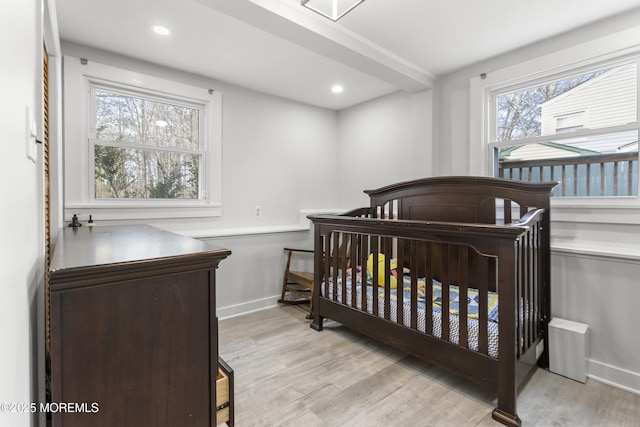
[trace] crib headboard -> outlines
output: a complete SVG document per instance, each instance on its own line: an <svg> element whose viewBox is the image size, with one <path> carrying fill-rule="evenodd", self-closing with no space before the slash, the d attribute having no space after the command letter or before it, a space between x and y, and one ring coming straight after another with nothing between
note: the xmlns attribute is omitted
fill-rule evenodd
<svg viewBox="0 0 640 427"><path fill-rule="evenodd" d="M393 184L378 189L365 191L370 197L370 206L374 212L374 216L409 220L438 221L486 224L509 223L519 218L532 209L549 209L551 190L558 184L554 182L544 182L536 183L516 181L497 178L469 176L448 176L421 179Z"/></svg>
<svg viewBox="0 0 640 427"><path fill-rule="evenodd" d="M455 223L501 225L516 222L531 210L544 209L543 228L549 230L550 193L557 183L553 182L533 183L486 177L466 176L447 176L421 179L393 184L374 190L365 190L370 197L370 215L377 218ZM458 246L447 247L447 260L455 266L462 257L468 265L470 283L474 285L474 274L477 269L477 255L475 251ZM435 277L439 279L444 248L438 243L434 243L429 246L429 256L432 260ZM423 246L418 252L418 256L425 257L427 249ZM450 278L457 281L459 272L453 269ZM548 241L545 241L547 248L542 250L548 258ZM422 269L418 269L419 274L425 273ZM467 254L462 254L463 249Z"/></svg>

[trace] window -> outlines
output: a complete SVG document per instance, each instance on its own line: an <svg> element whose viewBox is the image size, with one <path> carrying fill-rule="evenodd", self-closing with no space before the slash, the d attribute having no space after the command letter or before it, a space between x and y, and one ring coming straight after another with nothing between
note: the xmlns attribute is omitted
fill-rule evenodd
<svg viewBox="0 0 640 427"><path fill-rule="evenodd" d="M205 171L201 118L205 112L203 106L162 99L152 99L148 96L105 88L93 84L90 90L92 102L90 148L93 152L94 199L199 199L206 193L201 176Z"/></svg>
<svg viewBox="0 0 640 427"><path fill-rule="evenodd" d="M583 129L584 128L585 116L584 112L578 112L576 113L566 114L556 117L556 126L555 133L567 133Z"/></svg>
<svg viewBox="0 0 640 427"><path fill-rule="evenodd" d="M65 56L64 61L64 162L65 219L69 220L74 213L85 219L91 214L96 220L133 220L216 217L221 215L221 153L221 93L210 89L194 86L125 69Z"/></svg>
<svg viewBox="0 0 640 427"><path fill-rule="evenodd" d="M565 73L531 83L493 90L490 94L492 104L489 145L493 152L494 176L527 181L560 181L553 195L559 197L638 196L638 59L625 62Z"/></svg>

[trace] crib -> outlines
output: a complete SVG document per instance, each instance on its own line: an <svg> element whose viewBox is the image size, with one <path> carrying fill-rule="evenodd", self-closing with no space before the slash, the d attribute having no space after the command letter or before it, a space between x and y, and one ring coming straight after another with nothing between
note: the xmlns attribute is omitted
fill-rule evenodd
<svg viewBox="0 0 640 427"><path fill-rule="evenodd" d="M370 206L338 215L310 215L314 230L314 283L312 328L321 331L326 318L496 390L498 403L492 414L494 419L508 426L519 426L521 422L516 411L517 389L536 366L548 367L547 333L550 316L550 194L556 182L530 183L484 177L460 177L429 178L399 183L368 191Z"/></svg>

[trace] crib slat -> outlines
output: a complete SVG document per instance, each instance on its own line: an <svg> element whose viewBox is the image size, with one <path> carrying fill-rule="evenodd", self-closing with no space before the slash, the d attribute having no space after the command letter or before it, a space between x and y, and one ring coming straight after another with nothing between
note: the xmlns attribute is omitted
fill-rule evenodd
<svg viewBox="0 0 640 427"><path fill-rule="evenodd" d="M483 354L488 355L488 276L488 258L481 255L478 259L478 290L479 294L478 321L478 351Z"/></svg>
<svg viewBox="0 0 640 427"><path fill-rule="evenodd" d="M426 312L425 315L425 332L428 334L433 335L433 263L434 251L433 251L435 243L429 242L421 242L425 247L425 305Z"/></svg>
<svg viewBox="0 0 640 427"><path fill-rule="evenodd" d="M469 248L465 246L458 246L458 252L459 290L459 345L462 347L468 348L468 254Z"/></svg>
<svg viewBox="0 0 640 427"><path fill-rule="evenodd" d="M340 232L335 232L337 233L333 233L333 249L331 253L332 263L333 278L334 288L334 300L338 300L337 297L337 287L339 276L339 263L338 265L339 257L339 242L341 234ZM341 297L340 302L344 303L345 296L344 287L343 283L343 289Z"/></svg>
<svg viewBox="0 0 640 427"><path fill-rule="evenodd" d="M442 339L446 341L450 341L450 321L449 317L450 303L450 271L449 258L450 244L442 244L442 260L441 264L442 268L441 289L442 304L441 305Z"/></svg>
<svg viewBox="0 0 640 427"><path fill-rule="evenodd" d="M372 237L373 243L372 247L373 259L373 264L371 273L372 279L372 288L371 292L372 298L372 309L373 315L378 316L379 312L378 307L378 292L377 288L378 278L378 267L379 237L377 236Z"/></svg>
<svg viewBox="0 0 640 427"><path fill-rule="evenodd" d="M367 262L369 251L369 247L370 235L362 235L361 241L360 256L360 260L359 264L361 267L361 310L366 312L369 308L367 304Z"/></svg>
<svg viewBox="0 0 640 427"><path fill-rule="evenodd" d="M324 293L324 297L329 298L329 291L331 272L330 258L329 254L331 253L331 241L333 233L327 234L324 238L324 256L323 265L324 263L323 281L325 286ZM336 296L336 292L335 281L331 285L333 289L333 299L335 300Z"/></svg>
<svg viewBox="0 0 640 427"><path fill-rule="evenodd" d="M410 268L411 286L410 306L411 308L410 329L417 330L418 293L418 273L417 268ZM417 267L417 242L411 239L410 244L410 260L408 265ZM430 305L428 299L425 305ZM402 269L403 272L403 267L398 267Z"/></svg>
<svg viewBox="0 0 640 427"><path fill-rule="evenodd" d="M529 208L530 207L524 206L520 206L520 217L522 217L528 212Z"/></svg>
<svg viewBox="0 0 640 427"><path fill-rule="evenodd" d="M397 301L396 308L397 306L396 318L398 323L404 324L404 303L403 280L403 273L402 267L404 264L404 239L396 239L397 253L396 282L397 286L396 291Z"/></svg>
<svg viewBox="0 0 640 427"><path fill-rule="evenodd" d="M529 277L530 273L529 268L529 255L527 241L527 236L526 234L519 239L520 250L521 280L520 286L522 290L521 298L515 301L519 301L519 306L515 307L517 312L522 315L523 329L523 336L519 346L522 352L525 350L530 338L529 304L530 294Z"/></svg>
<svg viewBox="0 0 640 427"><path fill-rule="evenodd" d="M541 287L540 284L542 280L540 272L542 265L540 254L538 249L542 246L540 241L541 231L541 225L539 221L533 229L534 237L534 263L533 267L535 276L534 279L534 297L535 295L534 307L542 307ZM542 333L542 328L540 320L542 315L538 312L535 316L535 322L536 326L535 333L536 338Z"/></svg>
<svg viewBox="0 0 640 427"><path fill-rule="evenodd" d="M526 346L523 350L526 350L534 339L535 335L534 328L535 326L533 308L532 304L534 292L533 271L533 254L531 251L531 231L529 231L522 237L526 243L526 262L527 273L526 277L527 297L525 301L525 307L527 314L526 320L528 332L528 339L524 341Z"/></svg>
<svg viewBox="0 0 640 427"><path fill-rule="evenodd" d="M529 231L530 247L531 254L530 257L531 281L530 288L531 286L530 312L531 334L531 341L529 341L528 346L530 346L535 340L537 336L537 317L534 309L537 305L537 276L536 274L537 270L536 266L537 258L537 253L533 249L535 246L535 228L533 228Z"/></svg>
<svg viewBox="0 0 640 427"><path fill-rule="evenodd" d="M384 311L383 315L386 320L390 320L390 314L391 310L390 303L390 262L391 246L389 238L383 238L383 253L385 254L384 263L384 274L383 278L384 288Z"/></svg>
<svg viewBox="0 0 640 427"><path fill-rule="evenodd" d="M519 239L516 243L516 250L517 262L515 263L516 275L515 273L516 281L515 286L516 300L518 303L516 310L516 317L515 321L517 338L516 342L517 348L517 357L520 357L522 353L522 341L525 340L527 335L526 326L523 322L524 321L520 307L524 306L522 302L526 293L523 284L524 280L523 247L522 243Z"/></svg>
<svg viewBox="0 0 640 427"><path fill-rule="evenodd" d="M527 253L528 283L527 282L528 289L528 299L527 303L529 334L529 340L526 341L527 349L536 338L536 327L534 307L535 301L535 252L533 249L534 230L530 229L523 237L527 242Z"/></svg>
<svg viewBox="0 0 640 427"><path fill-rule="evenodd" d="M508 224L512 222L512 209L511 200L509 199L504 199L504 224Z"/></svg>
<svg viewBox="0 0 640 427"><path fill-rule="evenodd" d="M351 268L351 300L350 305L355 308L357 305L357 296L356 287L357 281L355 267L357 262L358 256L357 251L359 247L358 240L359 242L359 235L351 234L349 239L351 239L348 259L345 260L345 273L343 277L346 278L342 281L346 282L347 273L347 269Z"/></svg>

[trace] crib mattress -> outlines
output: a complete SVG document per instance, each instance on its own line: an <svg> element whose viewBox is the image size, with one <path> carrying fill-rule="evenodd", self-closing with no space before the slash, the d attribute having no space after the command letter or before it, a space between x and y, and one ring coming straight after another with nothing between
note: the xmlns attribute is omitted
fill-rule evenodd
<svg viewBox="0 0 640 427"><path fill-rule="evenodd" d="M421 277L418 281L417 325L418 331L442 338L442 314L441 302L442 284L434 278L433 283L432 305L433 331L426 331L425 286L425 279ZM488 353L490 357L498 358L498 294L489 291L488 302L488 320L487 324L488 336ZM477 290L469 288L467 301L468 305L468 320L467 324L468 332L468 348L474 351L478 351L478 333L480 325L477 313L478 306L477 299ZM450 296L449 319L449 341L455 344L459 344L459 318L458 314L459 302L459 293L457 285L449 285ZM385 303L385 288L369 284L365 285L366 293L366 311L373 316L373 293L377 294L378 304L378 317L384 317ZM401 323L410 328L411 310L410 298L411 280L409 276L405 276L403 282L403 318ZM390 303L390 320L397 323L397 316L398 298L396 289L392 289L389 297ZM356 308L362 311L362 284L359 278L356 282ZM348 274L346 286L346 305L350 305L352 292L352 277ZM333 289L331 278L328 286L321 286L321 293L325 296L325 288L329 288L326 298L333 299ZM337 296L336 300L342 301L342 278L338 278Z"/></svg>

